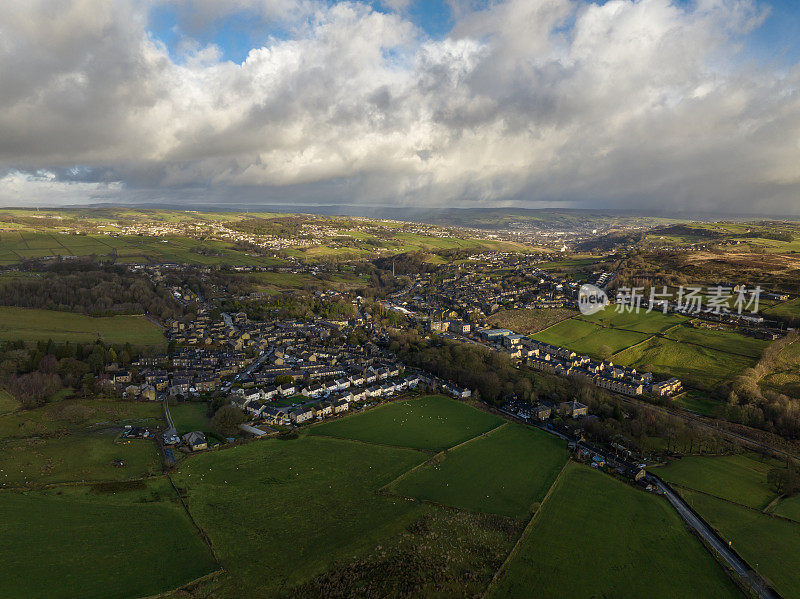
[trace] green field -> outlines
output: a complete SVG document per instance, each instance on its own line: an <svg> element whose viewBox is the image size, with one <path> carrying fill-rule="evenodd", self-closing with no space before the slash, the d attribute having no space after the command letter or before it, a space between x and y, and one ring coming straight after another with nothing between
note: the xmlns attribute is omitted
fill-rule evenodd
<svg viewBox="0 0 800 599"><path fill-rule="evenodd" d="M687 325L673 328L665 335L670 339L677 341L695 344L729 353L742 355L753 358L759 358L769 343L768 341L747 336L732 331L695 328Z"/></svg>
<svg viewBox="0 0 800 599"><path fill-rule="evenodd" d="M673 403L683 409L707 416L718 416L724 409L724 403L714 399L702 392L694 390L689 390L674 398Z"/></svg>
<svg viewBox="0 0 800 599"><path fill-rule="evenodd" d="M798 298L777 304L761 311L764 316L773 316L785 318L796 318L800 317L800 298Z"/></svg>
<svg viewBox="0 0 800 599"><path fill-rule="evenodd" d="M775 493L770 490L767 484L767 472L777 464L771 461L762 461L753 455L731 455L710 457L686 456L672 462L667 466L658 468L653 471L668 482L703 492L756 509L764 509L775 497Z"/></svg>
<svg viewBox="0 0 800 599"><path fill-rule="evenodd" d="M650 312L643 310L636 312L617 312L614 306L610 306L603 310L591 315L582 315L576 318L604 327L621 329L650 334L662 333L675 326L687 322L687 318L679 315L663 313L655 310Z"/></svg>
<svg viewBox="0 0 800 599"><path fill-rule="evenodd" d="M112 495L79 497L74 488L67 488L68 493L63 496L0 492L0 557L3 567L0 595L7 598L122 598L154 595L177 587L217 569L212 557L173 494L150 504L106 500Z"/></svg>
<svg viewBox="0 0 800 599"><path fill-rule="evenodd" d="M19 408L20 404L14 397L14 396L4 389L0 388L0 414L11 412Z"/></svg>
<svg viewBox="0 0 800 599"><path fill-rule="evenodd" d="M49 436L59 436L66 433L95 432L110 428L116 433L126 424L144 426L157 426L163 424L163 409L160 403L150 402L134 402L87 399L69 399L54 403L49 403L39 408L21 411L0 416L0 439L16 437Z"/></svg>
<svg viewBox="0 0 800 599"><path fill-rule="evenodd" d="M161 472L159 455L153 440L133 440L115 443L113 434L77 434L54 438L35 438L0 441L0 487L9 487L73 481L125 480ZM125 464L120 467L113 465L113 460L122 460Z"/></svg>
<svg viewBox="0 0 800 599"><path fill-rule="evenodd" d="M795 566L797 557L800 553L800 524L777 518L699 493L688 491L682 491L682 495L690 505L708 521L732 546L741 556L763 576L769 580L780 594L787 599L800 597L800 570Z"/></svg>
<svg viewBox="0 0 800 599"><path fill-rule="evenodd" d="M389 490L401 495L424 499L469 510L523 518L529 518L535 503L542 500L567 459L566 443L539 430L509 423L450 451L439 454L429 463L390 485Z"/></svg>
<svg viewBox="0 0 800 599"><path fill-rule="evenodd" d="M686 317L658 312L617 312L611 308L592 315L575 317L532 335L535 339L558 346L566 347L580 354L587 354L596 358L609 358L615 363L669 377L676 376L689 385L702 389L709 389L753 365L769 343L733 332L694 328L687 325L689 321Z"/></svg>
<svg viewBox="0 0 800 599"><path fill-rule="evenodd" d="M309 430L309 434L335 437L396 446L439 451L456 445L502 424L503 420L458 401L441 396L426 396L419 398L392 402L355 415L313 426Z"/></svg>
<svg viewBox="0 0 800 599"><path fill-rule="evenodd" d="M800 495L794 495L794 496L783 498L773 508L769 510L769 513L793 520L800 523Z"/></svg>
<svg viewBox="0 0 800 599"><path fill-rule="evenodd" d="M265 440L196 456L183 462L174 476L177 486L188 489L188 505L196 519L210 536L222 564L238 582L221 596L264 596L273 594L280 588L288 589L326 571L337 561L352 558L378 544L383 537L400 532L420 515L420 505L402 499L377 496L376 490L423 460L425 456L417 451L376 446L320 437L304 436L293 441Z"/></svg>
<svg viewBox="0 0 800 599"><path fill-rule="evenodd" d="M703 389L710 389L723 380L728 379L754 364L756 359L738 356L719 351L677 342L666 339L652 338L637 346L614 355L613 361L622 365L634 367L638 370L646 370L662 376L674 376L679 378L687 385Z"/></svg>
<svg viewBox="0 0 800 599"><path fill-rule="evenodd" d="M307 273L256 272L240 275L255 284L260 291L276 291L290 289L296 289L319 290L324 289L347 290L362 287L368 284L365 279L354 274L345 272L331 275L317 276Z"/></svg>
<svg viewBox="0 0 800 599"><path fill-rule="evenodd" d="M503 572L489 590L488 597L631 597L739 597L739 591L700 543L689 534L680 518L664 500L637 490L606 475L584 466L571 463L567 467L522 539Z"/></svg>
<svg viewBox="0 0 800 599"><path fill-rule="evenodd" d="M223 265L272 266L283 262L270 257L254 255L237 249L230 243L176 236L158 237L128 235L76 234L24 231L3 231L0 235L0 265L9 265L27 259L57 256L108 256L116 252L117 261L123 263L161 263L170 262L197 265ZM202 246L204 254L195 250Z"/></svg>
<svg viewBox="0 0 800 599"><path fill-rule="evenodd" d="M210 419L208 417L209 406L207 402L197 402L195 403L180 403L170 407L170 414L179 435L194 431L200 431L207 432L212 430Z"/></svg>
<svg viewBox="0 0 800 599"><path fill-rule="evenodd" d="M51 339L56 342L92 342L100 339L110 344L122 344L129 342L135 346L149 346L166 347L166 340L160 328L143 316L120 315L108 317L93 317L67 312L10 307L0 307L0 341L21 340L28 342L45 341Z"/></svg>
<svg viewBox="0 0 800 599"><path fill-rule="evenodd" d="M379 544L352 560L336 565L328 571L285 593L284 596L311 598L330 597L480 597L496 571L500 567L524 528L524 522L496 516L425 506L420 508L420 514L401 532L384 537Z"/></svg>
<svg viewBox="0 0 800 599"><path fill-rule="evenodd" d="M580 354L587 354L596 358L608 358L612 354L639 343L647 339L648 335L643 333L617 329L607 329L579 319L575 318L561 322L532 336L534 338L543 342L558 346L566 347Z"/></svg>

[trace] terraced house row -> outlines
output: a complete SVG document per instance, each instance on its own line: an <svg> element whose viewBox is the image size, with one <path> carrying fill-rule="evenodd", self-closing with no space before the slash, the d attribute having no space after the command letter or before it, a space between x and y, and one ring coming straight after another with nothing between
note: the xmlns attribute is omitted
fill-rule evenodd
<svg viewBox="0 0 800 599"><path fill-rule="evenodd" d="M479 333L486 341L493 342L504 349L512 358L516 358L535 369L563 376L583 377L597 386L614 392L632 396L648 393L660 396L669 396L680 392L682 388L681 380L674 378L661 382L655 382L651 372L639 372L634 368L623 367L606 360L593 360L587 355L579 355L570 349L541 342L505 329L486 329Z"/></svg>

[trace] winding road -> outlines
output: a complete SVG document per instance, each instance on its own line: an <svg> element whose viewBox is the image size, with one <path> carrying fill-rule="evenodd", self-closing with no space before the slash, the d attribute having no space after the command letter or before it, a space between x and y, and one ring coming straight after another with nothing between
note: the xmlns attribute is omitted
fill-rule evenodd
<svg viewBox="0 0 800 599"><path fill-rule="evenodd" d="M696 515L686 502L658 477L648 474L646 479L656 486L676 510L683 520L700 535L733 570L741 577L742 581L752 589L755 594L762 599L780 599L780 595L771 588L765 585L761 579L738 554L733 551L701 518Z"/></svg>

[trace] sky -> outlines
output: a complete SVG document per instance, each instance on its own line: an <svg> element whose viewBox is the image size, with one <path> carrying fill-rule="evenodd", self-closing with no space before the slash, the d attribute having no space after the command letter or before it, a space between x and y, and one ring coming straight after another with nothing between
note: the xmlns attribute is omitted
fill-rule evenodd
<svg viewBox="0 0 800 599"><path fill-rule="evenodd" d="M735 214L800 215L800 15L796 0L389 0L339 2L322 0L5 0L0 3L0 206L52 206L108 202L195 207L205 205L309 204L407 207L568 207Z"/></svg>

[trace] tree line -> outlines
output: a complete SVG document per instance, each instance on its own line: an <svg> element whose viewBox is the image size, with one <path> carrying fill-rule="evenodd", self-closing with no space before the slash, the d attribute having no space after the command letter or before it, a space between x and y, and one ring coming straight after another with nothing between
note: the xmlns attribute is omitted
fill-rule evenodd
<svg viewBox="0 0 800 599"><path fill-rule="evenodd" d="M89 397L101 392L107 395L109 391L98 384L98 376L105 372L112 363L124 368L138 357L131 344L109 345L99 340L93 343L74 343L56 344L51 340L30 346L21 341L6 342L0 348L0 383L21 402L23 408L30 409L43 405L62 389L69 388L77 395Z"/></svg>
<svg viewBox="0 0 800 599"><path fill-rule="evenodd" d="M0 305L67 311L78 312L94 316L104 316L118 314L146 314L163 319L180 317L181 309L166 289L158 287L143 275L128 271L125 267L95 264L90 262L73 262L69 263L58 263L47 266L27 265L31 276L14 278L13 282L0 286Z"/></svg>

